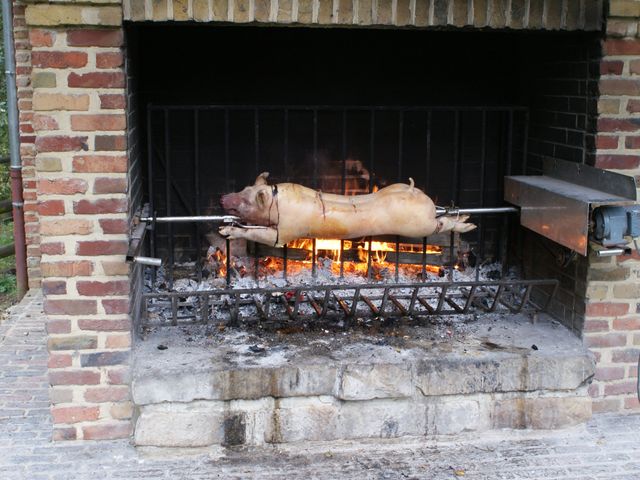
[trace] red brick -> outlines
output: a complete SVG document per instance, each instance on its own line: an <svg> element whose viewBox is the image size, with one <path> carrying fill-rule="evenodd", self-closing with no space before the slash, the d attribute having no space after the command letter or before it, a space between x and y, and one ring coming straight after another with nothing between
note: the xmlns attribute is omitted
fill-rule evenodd
<svg viewBox="0 0 640 480"><path fill-rule="evenodd" d="M583 328L584 332L600 332L609 330L609 322L606 320L585 319L584 323L584 327Z"/></svg>
<svg viewBox="0 0 640 480"><path fill-rule="evenodd" d="M626 303L600 302L593 302L586 305L586 316L607 317L612 317L619 316L623 315L627 313L629 309L629 305Z"/></svg>
<svg viewBox="0 0 640 480"><path fill-rule="evenodd" d="M85 173L125 173L127 170L127 156L86 155L73 157L73 164L72 168L74 172Z"/></svg>
<svg viewBox="0 0 640 480"><path fill-rule="evenodd" d="M131 373L129 368L125 367L120 367L116 368L108 369L107 374L108 383L111 385L128 385L130 382Z"/></svg>
<svg viewBox="0 0 640 480"><path fill-rule="evenodd" d="M127 211L127 199L116 199L108 198L110 199L86 200L82 200L74 202L74 213L79 214L92 214L115 213L123 213Z"/></svg>
<svg viewBox="0 0 640 480"><path fill-rule="evenodd" d="M49 355L47 364L48 368L61 368L70 367L72 364L72 354L66 354L50 353Z"/></svg>
<svg viewBox="0 0 640 480"><path fill-rule="evenodd" d="M591 398L596 398L600 396L601 395L600 390L600 385L597 383L592 383L588 388L588 393Z"/></svg>
<svg viewBox="0 0 640 480"><path fill-rule="evenodd" d="M83 52L70 52L48 51L36 51L32 53L32 66L39 68L55 68L59 69L74 68L80 68L87 65L88 57L87 53Z"/></svg>
<svg viewBox="0 0 640 480"><path fill-rule="evenodd" d="M80 74L73 72L68 75L68 86L74 88L124 88L125 84L125 79L122 72L95 72Z"/></svg>
<svg viewBox="0 0 640 480"><path fill-rule="evenodd" d="M120 234L127 233L128 229L128 222L123 219L100 219L99 222L104 234Z"/></svg>
<svg viewBox="0 0 640 480"><path fill-rule="evenodd" d="M101 104L101 109L124 109L126 106L126 97L122 94L104 94L99 96Z"/></svg>
<svg viewBox="0 0 640 480"><path fill-rule="evenodd" d="M125 386L109 386L107 387L101 387L89 388L85 391L84 396L85 400L92 403L113 402L118 402L126 400L129 398L129 388Z"/></svg>
<svg viewBox="0 0 640 480"><path fill-rule="evenodd" d="M640 355L640 349L634 348L627 349L621 350L616 350L612 351L612 361L615 363L637 363Z"/></svg>
<svg viewBox="0 0 640 480"><path fill-rule="evenodd" d="M120 349L127 348L131 348L131 336L128 332L127 334L115 334L107 335L105 343L106 348Z"/></svg>
<svg viewBox="0 0 640 480"><path fill-rule="evenodd" d="M42 216L55 216L64 215L65 211L64 202L63 200L48 200L44 201L38 202L38 213Z"/></svg>
<svg viewBox="0 0 640 480"><path fill-rule="evenodd" d="M627 111L631 113L640 113L640 100L629 99L627 106Z"/></svg>
<svg viewBox="0 0 640 480"><path fill-rule="evenodd" d="M99 296L122 295L129 294L129 282L125 280L119 281L109 281L105 282L91 281L78 281L76 285L79 294L85 296Z"/></svg>
<svg viewBox="0 0 640 480"><path fill-rule="evenodd" d="M42 290L45 295L57 295L66 294L67 292L66 286L66 282L62 280L53 280L45 279L42 283ZM57 333L69 333L67 332L54 332Z"/></svg>
<svg viewBox="0 0 640 480"><path fill-rule="evenodd" d="M107 314L125 314L129 313L129 299L105 299L101 301L104 309Z"/></svg>
<svg viewBox="0 0 640 480"><path fill-rule="evenodd" d="M93 268L93 263L85 259L80 261L43 262L41 264L43 276L48 277L65 277L86 276L91 275Z"/></svg>
<svg viewBox="0 0 640 480"><path fill-rule="evenodd" d="M619 138L616 136L606 136L598 135L596 138L596 149L616 149L618 146L618 142Z"/></svg>
<svg viewBox="0 0 640 480"><path fill-rule="evenodd" d="M603 55L640 55L640 42L636 40L609 39L604 42Z"/></svg>
<svg viewBox="0 0 640 480"><path fill-rule="evenodd" d="M36 130L41 131L56 130L60 127L57 121L54 117L48 115L40 114L35 114L33 120L33 126Z"/></svg>
<svg viewBox="0 0 640 480"><path fill-rule="evenodd" d="M605 334L592 334L585 336L584 340L585 344L589 347L595 348L599 348L618 347L626 345L626 334L618 333L609 333Z"/></svg>
<svg viewBox="0 0 640 480"><path fill-rule="evenodd" d="M115 131L124 130L126 127L126 118L124 114L95 114L91 115L71 115L71 126L74 131Z"/></svg>
<svg viewBox="0 0 640 480"><path fill-rule="evenodd" d="M627 381L621 383L609 384L605 385L604 390L604 396L612 395L629 394L636 392L636 381Z"/></svg>
<svg viewBox="0 0 640 480"><path fill-rule="evenodd" d="M84 440L102 440L126 438L130 436L132 432L131 422L127 421L122 422L84 426L82 428Z"/></svg>
<svg viewBox="0 0 640 480"><path fill-rule="evenodd" d="M617 318L613 320L613 329L618 330L629 331L640 330L640 317L634 317L630 318L625 318L621 319Z"/></svg>
<svg viewBox="0 0 640 480"><path fill-rule="evenodd" d="M96 68L107 69L122 67L123 63L123 56L121 52L105 52L101 53L96 53Z"/></svg>
<svg viewBox="0 0 640 480"><path fill-rule="evenodd" d="M52 136L47 136L45 137L38 137L35 141L35 146L38 152L59 152L88 150L87 137Z"/></svg>
<svg viewBox="0 0 640 480"><path fill-rule="evenodd" d="M65 252L65 247L64 243L60 242L49 242L41 244L40 248L42 254L51 255L63 255Z"/></svg>
<svg viewBox="0 0 640 480"><path fill-rule="evenodd" d="M110 241L81 241L77 243L76 254L84 256L109 255L122 255L126 253L128 249L128 243L125 241L112 240Z"/></svg>
<svg viewBox="0 0 640 480"><path fill-rule="evenodd" d="M85 370L49 371L49 381L51 385L96 385L100 383L100 373L84 369Z"/></svg>
<svg viewBox="0 0 640 480"><path fill-rule="evenodd" d="M46 314L53 315L82 315L97 314L97 302L94 300L66 299L56 300L48 298L44 302L44 310Z"/></svg>
<svg viewBox="0 0 640 480"><path fill-rule="evenodd" d="M52 437L53 441L73 440L77 440L77 433L75 427L71 427L67 428L54 428Z"/></svg>
<svg viewBox="0 0 640 480"><path fill-rule="evenodd" d="M640 81L638 80L612 78L602 78L599 83L600 95L627 95L636 96L640 94Z"/></svg>
<svg viewBox="0 0 640 480"><path fill-rule="evenodd" d="M640 155L617 155L619 154L605 155L600 154L596 156L596 167L604 169L636 169L640 164Z"/></svg>
<svg viewBox="0 0 640 480"><path fill-rule="evenodd" d="M630 149L640 149L640 136L627 136L625 139L625 148Z"/></svg>
<svg viewBox="0 0 640 480"><path fill-rule="evenodd" d="M131 328L130 320L126 319L113 320L109 319L83 319L78 321L78 326L81 330L88 331L129 331Z"/></svg>
<svg viewBox="0 0 640 480"><path fill-rule="evenodd" d="M637 397L638 396L632 396L624 399L624 408L627 409L636 409L640 408L640 403Z"/></svg>
<svg viewBox="0 0 640 480"><path fill-rule="evenodd" d="M96 135L95 140L95 151L125 151L127 146L126 137L123 135Z"/></svg>
<svg viewBox="0 0 640 480"><path fill-rule="evenodd" d="M101 177L95 179L93 193L98 194L121 193L126 193L127 187L127 182L125 178L117 178Z"/></svg>
<svg viewBox="0 0 640 480"><path fill-rule="evenodd" d="M58 424L62 423L66 424L75 423L86 421L97 420L99 417L100 408L98 406L86 407L77 406L75 407L58 407L54 406L51 410L53 419L53 423Z"/></svg>
<svg viewBox="0 0 640 480"><path fill-rule="evenodd" d="M602 381L620 380L624 378L625 371L624 367L597 367L595 375L595 380Z"/></svg>
<svg viewBox="0 0 640 480"><path fill-rule="evenodd" d="M29 40L32 47L52 47L54 43L55 39L55 32L50 30L37 29L33 28L29 30Z"/></svg>
<svg viewBox="0 0 640 480"><path fill-rule="evenodd" d="M88 185L86 181L82 179L73 178L67 179L43 179L38 182L38 194L42 195L53 194L69 195L85 193L88 189Z"/></svg>
<svg viewBox="0 0 640 480"><path fill-rule="evenodd" d="M108 29L79 29L77 30L70 30L67 34L67 45L71 46L86 47L120 47L123 43L123 37L122 30Z"/></svg>
<svg viewBox="0 0 640 480"><path fill-rule="evenodd" d="M615 60L608 61L602 61L600 64L600 71L601 75L607 75L609 74L618 75L622 74L624 63L623 61Z"/></svg>
<svg viewBox="0 0 640 480"><path fill-rule="evenodd" d="M599 117L597 123L597 130L601 133L606 132L629 131L636 131L640 130L640 119L621 119L607 118Z"/></svg>
<svg viewBox="0 0 640 480"><path fill-rule="evenodd" d="M71 332L71 324L70 320L60 319L47 319L46 324L46 330L48 334L63 334Z"/></svg>

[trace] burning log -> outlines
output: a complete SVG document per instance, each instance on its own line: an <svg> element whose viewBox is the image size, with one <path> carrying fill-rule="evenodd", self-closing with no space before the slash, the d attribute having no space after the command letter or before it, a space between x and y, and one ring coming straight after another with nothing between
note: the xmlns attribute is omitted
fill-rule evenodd
<svg viewBox="0 0 640 480"><path fill-rule="evenodd" d="M442 232L467 232L474 229L476 225L465 223L468 216L437 216L434 202L410 180L409 184L394 184L370 194L349 196L324 193L293 183L267 185L268 172L258 175L253 186L249 186L240 192L222 196L222 205L229 214L239 216L243 221L265 228L244 228L240 226L222 226L219 231L223 235L233 239L241 238L272 246L282 246L298 238L330 238L345 239L379 235L398 235L408 237L423 237Z"/></svg>

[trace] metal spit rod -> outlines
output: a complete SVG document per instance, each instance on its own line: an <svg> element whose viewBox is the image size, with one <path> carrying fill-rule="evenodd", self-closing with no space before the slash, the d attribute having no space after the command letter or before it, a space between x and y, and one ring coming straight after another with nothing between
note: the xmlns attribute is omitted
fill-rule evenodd
<svg viewBox="0 0 640 480"><path fill-rule="evenodd" d="M153 217L146 216L139 219L143 222L172 223L207 222L230 223L237 223L241 221L241 218L233 215L217 215L199 216L175 216ZM477 215L503 213L519 213L518 207L501 207L469 208L466 209L454 207L436 207L436 212L439 216L443 214L450 215Z"/></svg>

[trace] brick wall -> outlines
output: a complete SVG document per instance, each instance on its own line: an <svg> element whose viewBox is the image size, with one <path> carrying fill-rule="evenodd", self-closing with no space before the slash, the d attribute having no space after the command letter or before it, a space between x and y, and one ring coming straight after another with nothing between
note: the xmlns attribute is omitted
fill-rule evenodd
<svg viewBox="0 0 640 480"><path fill-rule="evenodd" d="M584 330L584 341L596 355L598 362L595 382L590 386L590 392L594 398L593 411L612 411L639 407L636 395L637 362L640 351L640 257L635 253L630 257L602 258L590 257L588 280L586 315ZM610 5L610 16L607 27L607 37L603 44L603 57L600 65L601 77L599 85L598 124L596 166L617 171L640 178L640 40L638 36L638 21L640 17L640 0L613 0Z"/></svg>
<svg viewBox="0 0 640 480"><path fill-rule="evenodd" d="M123 0L124 16L126 20L141 21L147 20L158 21L225 21L237 23L285 23L367 26L375 25L412 26L473 26L477 27L581 30L600 30L604 0L394 0L157 0L153 2L134 0Z"/></svg>
<svg viewBox="0 0 640 480"><path fill-rule="evenodd" d="M47 322L52 409L55 439L96 439L129 436L132 406L129 400L129 363L131 339L128 311L129 272L123 257L127 247L127 174L125 98L125 82L122 51L123 33L120 27L109 28L81 25L54 25L63 15L55 9L64 7L64 24L83 23L90 17L99 25L109 13L101 13L101 7L66 5L43 10L41 5L30 5L26 10L33 63L33 125L36 137L35 141L38 208L40 219L42 287L45 294L45 311L49 317Z"/></svg>
<svg viewBox="0 0 640 480"><path fill-rule="evenodd" d="M40 285L40 254L39 219L37 201L35 163L35 137L32 123L33 117L32 104L31 51L28 31L25 20L25 5L21 2L14 2L14 32L16 71L16 79L19 115L20 152L23 168L22 172L23 182L25 233L29 287L37 289Z"/></svg>

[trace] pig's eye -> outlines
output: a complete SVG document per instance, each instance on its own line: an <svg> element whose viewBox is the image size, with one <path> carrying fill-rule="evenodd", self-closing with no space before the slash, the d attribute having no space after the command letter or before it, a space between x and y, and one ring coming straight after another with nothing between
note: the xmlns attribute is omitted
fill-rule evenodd
<svg viewBox="0 0 640 480"><path fill-rule="evenodd" d="M256 197L256 202L259 207L262 208L266 207L268 198L267 199L268 195L267 192L263 190L261 190L257 192Z"/></svg>

